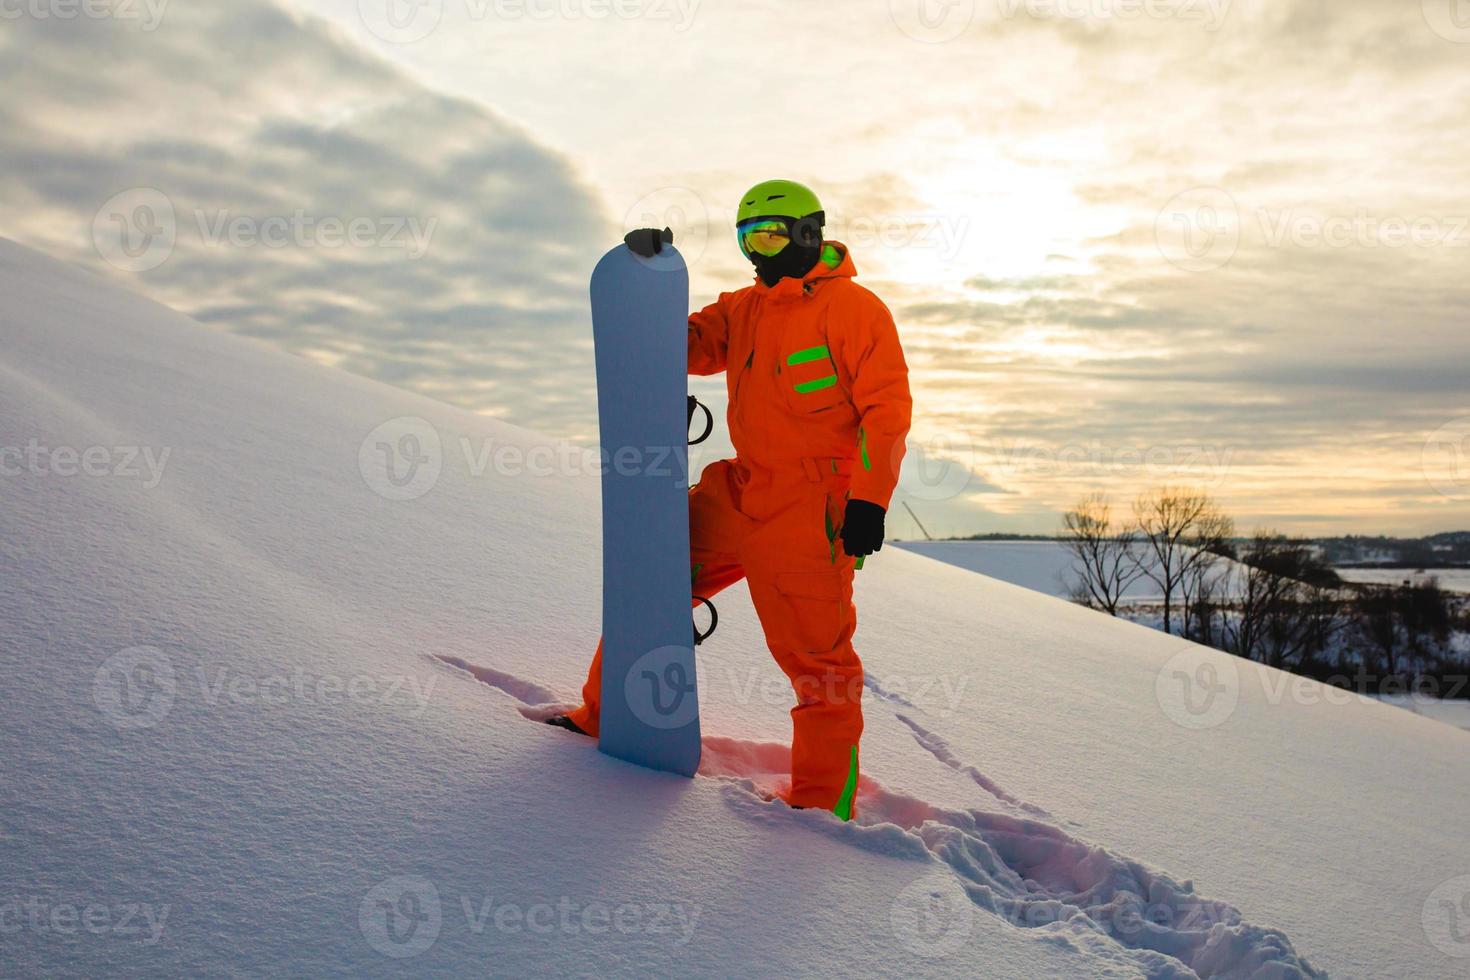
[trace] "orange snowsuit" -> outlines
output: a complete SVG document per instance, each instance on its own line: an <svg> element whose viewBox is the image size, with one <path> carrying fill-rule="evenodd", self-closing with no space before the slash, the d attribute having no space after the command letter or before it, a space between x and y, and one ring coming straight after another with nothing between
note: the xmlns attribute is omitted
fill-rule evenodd
<svg viewBox="0 0 1470 980"><path fill-rule="evenodd" d="M878 297L853 281L856 269L844 246L829 242L821 261L801 280L786 278L770 288L760 282L728 294L689 317L688 371L696 376L727 372L728 425L737 456L708 465L689 495L693 594L707 598L745 577L770 650L794 688L791 805L831 809L846 820L852 815L857 781L863 669L851 642L856 623L852 594L854 559L846 555L838 536L849 496L887 507L896 484L912 410L907 368L892 315ZM583 689L584 704L570 716L581 729L596 736L599 722L601 643Z"/></svg>

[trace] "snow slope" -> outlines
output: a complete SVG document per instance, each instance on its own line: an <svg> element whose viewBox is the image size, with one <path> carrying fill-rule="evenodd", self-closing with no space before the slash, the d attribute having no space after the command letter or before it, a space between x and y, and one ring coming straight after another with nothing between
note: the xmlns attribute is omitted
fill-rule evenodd
<svg viewBox="0 0 1470 980"><path fill-rule="evenodd" d="M1470 853L1461 830L1470 799L1470 734L1364 699L1328 702L1313 685L894 548L860 572L860 647L871 675L857 824L767 801L784 768L790 694L764 651L743 589L721 598L721 632L700 651L707 761L694 781L641 770L599 755L590 742L531 721L578 688L598 623L598 479L575 455L534 434L218 333L95 278L0 239L0 662L8 682L0 726L0 971L7 975L831 975L1038 977L1451 977L1465 973L1456 902L1470 891ZM388 475L381 452L407 463Z"/></svg>
<svg viewBox="0 0 1470 980"><path fill-rule="evenodd" d="M1059 541L902 541L903 549L1048 595L1064 598L1069 596L1071 583L1075 578L1071 571L1074 558ZM1159 588L1145 578L1131 584L1124 595L1131 600L1158 600Z"/></svg>
<svg viewBox="0 0 1470 980"><path fill-rule="evenodd" d="M1012 541L941 540L937 541L905 541L902 547L913 552L1055 597L1068 598L1079 578L1073 570L1075 559L1063 542L1022 540ZM1152 579L1142 576L1128 585L1122 595L1129 603L1156 603L1162 601L1162 590ZM1220 569L1216 576L1220 582L1222 594L1239 595L1242 590L1240 577L1243 566L1227 559L1219 563Z"/></svg>

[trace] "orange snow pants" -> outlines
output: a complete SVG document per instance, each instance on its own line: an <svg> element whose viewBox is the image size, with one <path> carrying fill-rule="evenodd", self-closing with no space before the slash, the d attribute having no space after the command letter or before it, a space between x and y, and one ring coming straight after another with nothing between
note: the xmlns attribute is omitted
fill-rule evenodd
<svg viewBox="0 0 1470 980"><path fill-rule="evenodd" d="M753 471L735 459L710 463L689 495L693 594L707 598L745 578L771 654L794 688L791 805L832 810L844 820L854 813L862 719L863 668L850 640L856 627L852 593L854 560L845 554L837 536L845 506L851 460L805 459L779 472ZM602 649L600 641L583 690L583 705L570 715L578 726L595 737L599 730Z"/></svg>

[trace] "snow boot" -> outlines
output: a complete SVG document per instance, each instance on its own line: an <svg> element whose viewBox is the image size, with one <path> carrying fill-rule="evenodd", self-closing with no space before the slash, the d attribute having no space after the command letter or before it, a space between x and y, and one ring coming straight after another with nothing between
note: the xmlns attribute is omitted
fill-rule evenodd
<svg viewBox="0 0 1470 980"><path fill-rule="evenodd" d="M557 715L544 719L545 723L552 726L565 729L576 734L590 737L588 733L581 728L568 716L564 715Z"/></svg>

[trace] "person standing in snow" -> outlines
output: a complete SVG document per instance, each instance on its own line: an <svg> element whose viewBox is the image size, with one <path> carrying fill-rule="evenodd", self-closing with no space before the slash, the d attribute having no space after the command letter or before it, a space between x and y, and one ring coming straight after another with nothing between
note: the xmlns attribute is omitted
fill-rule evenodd
<svg viewBox="0 0 1470 980"><path fill-rule="evenodd" d="M857 620L851 594L856 560L882 548L885 514L898 477L912 407L906 363L892 315L876 295L853 281L857 271L845 245L823 239L824 210L812 190L791 180L759 183L742 197L736 220L740 250L755 267L756 281L689 316L688 369L691 375L727 374L727 421L737 457L709 464L689 494L693 594L706 598L745 578L771 653L794 688L791 806L830 809L845 821L854 815L862 728L863 668L851 641ZM602 648L600 642L582 692L583 706L549 723L595 737L598 732ZM651 257L672 237L667 230L638 229L624 239L637 254Z"/></svg>

